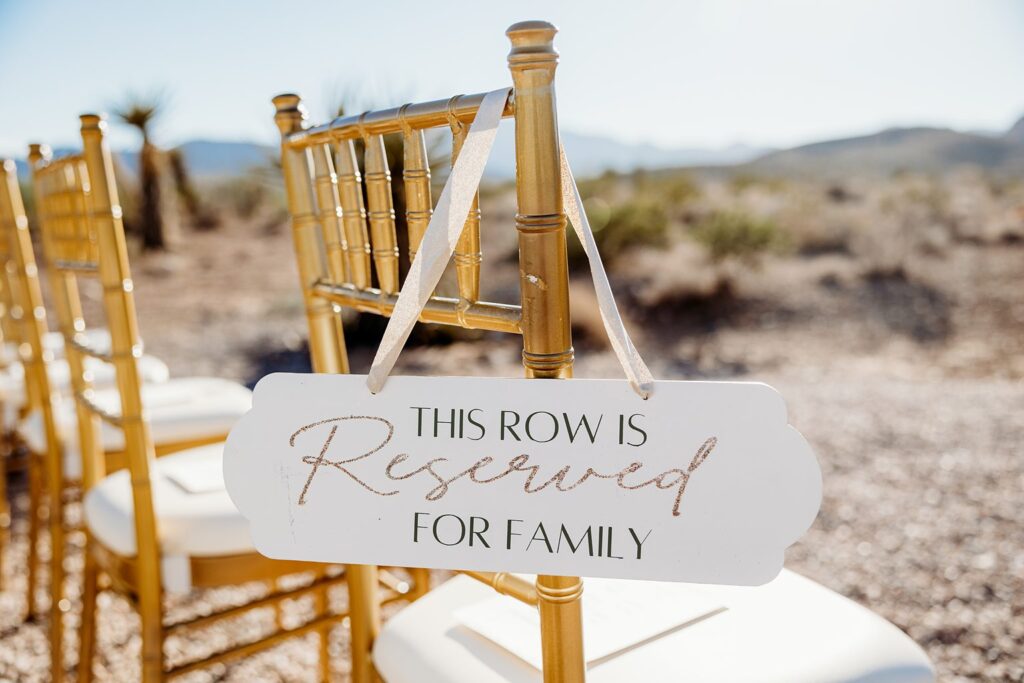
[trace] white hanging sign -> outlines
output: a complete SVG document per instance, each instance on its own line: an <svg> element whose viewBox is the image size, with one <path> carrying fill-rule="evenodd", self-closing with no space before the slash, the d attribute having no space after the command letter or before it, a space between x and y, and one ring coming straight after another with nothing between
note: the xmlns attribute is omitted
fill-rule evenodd
<svg viewBox="0 0 1024 683"><path fill-rule="evenodd" d="M772 580L782 568L784 550L804 533L816 516L821 497L821 471L805 439L787 423L785 404L773 388L759 383L656 381L649 400L642 400L624 380L540 380L457 377L392 377L378 394L371 394L360 375L272 374L257 384L252 409L231 432L224 455L225 479L232 499L249 521L257 550L272 558L326 562L754 585Z"/></svg>

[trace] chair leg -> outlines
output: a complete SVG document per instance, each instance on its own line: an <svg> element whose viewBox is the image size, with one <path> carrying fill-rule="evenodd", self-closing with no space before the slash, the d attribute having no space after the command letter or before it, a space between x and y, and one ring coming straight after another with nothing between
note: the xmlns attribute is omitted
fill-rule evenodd
<svg viewBox="0 0 1024 683"><path fill-rule="evenodd" d="M419 568L408 568L413 587L408 599L412 601L416 600L425 595L430 590L430 573L429 569Z"/></svg>
<svg viewBox="0 0 1024 683"><path fill-rule="evenodd" d="M320 647L319 668L319 675L321 683L327 683L330 679L330 668L329 639L331 630L328 625L320 629L318 637ZM326 616L330 610L328 591L327 587L323 587L316 591L315 598L315 609L317 616ZM317 573L319 578L326 576L326 570Z"/></svg>
<svg viewBox="0 0 1024 683"><path fill-rule="evenodd" d="M63 646L64 586L64 565L65 543L63 523L63 511L60 482L47 482L50 490L49 522L51 553L50 566L50 592L51 596L50 617L51 672L53 681L62 681L64 668Z"/></svg>
<svg viewBox="0 0 1024 683"><path fill-rule="evenodd" d="M84 553L82 608L77 679L79 683L90 683L92 679L92 668L95 649L96 635L96 619L98 584L98 570L96 562L92 555L89 539L87 537Z"/></svg>
<svg viewBox="0 0 1024 683"><path fill-rule="evenodd" d="M160 587L143 585L139 595L139 611L141 619L142 651L142 683L159 683L164 679L163 660L163 630Z"/></svg>
<svg viewBox="0 0 1024 683"><path fill-rule="evenodd" d="M280 602L274 602L273 606L275 621L275 626L278 631L283 630L283 614ZM276 580L272 579L266 582L268 593L273 594L277 589L277 584Z"/></svg>
<svg viewBox="0 0 1024 683"><path fill-rule="evenodd" d="M5 579L4 549L10 545L11 508L7 489L8 467L9 458L7 457L8 453L0 453L0 591L4 591Z"/></svg>
<svg viewBox="0 0 1024 683"><path fill-rule="evenodd" d="M346 565L346 577L349 594L352 664L352 683L370 683L379 679L374 669L371 656L373 643L380 630L380 604L378 598L378 567L370 565Z"/></svg>
<svg viewBox="0 0 1024 683"><path fill-rule="evenodd" d="M27 541L27 574L26 607L25 618L30 621L35 615L35 598L39 579L38 575L40 562L39 555L40 515L43 502L41 460L36 454L29 454L28 459L29 499Z"/></svg>

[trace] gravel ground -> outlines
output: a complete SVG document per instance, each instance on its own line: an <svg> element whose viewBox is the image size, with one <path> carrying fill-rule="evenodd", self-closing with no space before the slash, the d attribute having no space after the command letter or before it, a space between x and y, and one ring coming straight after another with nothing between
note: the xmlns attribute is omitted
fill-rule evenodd
<svg viewBox="0 0 1024 683"><path fill-rule="evenodd" d="M788 399L792 421L815 447L823 468L826 496L813 529L788 552L787 565L858 601L897 624L928 651L944 680L1024 680L1024 512L1019 503L1024 481L1024 387L1020 382L991 380L921 381L818 377L767 377ZM47 649L42 626L18 624L23 589L22 562L24 547L19 540L9 551L7 591L0 595L0 679L46 681ZM289 643L235 665L192 675L187 681L304 681L315 676L317 651L313 637ZM122 599L107 594L102 601L99 665L103 680L128 681L136 679L138 643L135 618ZM171 643L171 658L187 657L236 638L248 638L272 626L272 614L266 613L212 630L207 638ZM175 615L260 594L262 585L212 592L171 607ZM338 675L344 679L346 629L335 629L332 645ZM599 357L582 369L596 371L609 360ZM81 565L77 551L68 560L73 572ZM308 605L297 604L289 612L298 619ZM68 656L74 658L73 628L69 629Z"/></svg>
<svg viewBox="0 0 1024 683"><path fill-rule="evenodd" d="M789 403L792 423L804 433L821 462L826 490L816 525L788 552L786 565L859 602L897 624L926 649L944 680L1024 681L1024 418L1024 298L1019 286L1021 249L965 247L942 258L916 264L909 279L863 284L849 259L789 261L751 272L749 305L726 321L692 322L685 329L654 320L633 327L657 377L757 379L776 385ZM143 260L135 271L142 328L149 350L168 361L175 375L212 374L248 381L272 367L302 368L304 327L291 263L289 235L284 231L246 240L240 226L191 236L190 254ZM6 549L4 590L0 594L0 681L49 681L46 636L41 624L20 624L24 590L24 496L17 501L14 544ZM399 373L519 375L519 350L512 341L407 349ZM308 681L316 674L318 647L312 637L292 641L239 663L190 675L184 681ZM102 596L97 670L101 681L134 681L138 675L138 622L126 602L112 595ZM265 611L169 644L170 659L178 662L235 640L249 639L272 627L273 613ZM265 587L256 585L204 593L170 606L173 617L259 596ZM578 377L620 377L614 359L578 330ZM66 644L69 667L75 664L76 575L82 560L75 547L67 559L72 606ZM336 628L330 646L337 680L347 680L347 630ZM366 371L371 350L366 341L350 346L354 371ZM288 619L299 619L310 606L300 601L288 609ZM914 334L938 318L937 336ZM586 312L578 304L573 317L586 324ZM219 287L230 294L211 298L208 291ZM340 608L346 598L342 589L333 596Z"/></svg>
<svg viewBox="0 0 1024 683"><path fill-rule="evenodd" d="M1024 680L1024 510L1019 503L1024 484L1024 389L1020 383L992 381L813 383L779 381L774 382L790 402L791 422L799 427L815 448L823 468L824 501L814 528L788 552L786 565L867 606L899 626L925 648L940 672L940 680Z"/></svg>

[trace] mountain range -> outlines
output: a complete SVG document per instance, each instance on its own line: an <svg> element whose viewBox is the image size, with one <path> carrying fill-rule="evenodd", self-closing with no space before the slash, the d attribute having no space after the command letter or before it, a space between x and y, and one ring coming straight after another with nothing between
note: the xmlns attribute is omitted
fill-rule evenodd
<svg viewBox="0 0 1024 683"><path fill-rule="evenodd" d="M893 128L867 135L817 142L782 150L776 150L742 145L720 148L661 147L648 144L632 144L604 137L563 132L562 139L575 174L581 177L597 175L606 170L625 172L643 168L651 170L690 167L741 167L758 172L792 175L842 175L850 173L888 173L899 170L935 172L965 165L971 165L994 171L1024 172L1024 122L1023 118L1003 134L988 134L956 131L948 128L922 127ZM242 174L250 168L271 163L278 153L276 147L254 143L196 139L179 145L188 167L194 178L208 179ZM512 125L501 125L485 175L493 181L514 177L514 136ZM124 152L119 155L124 168L132 173L137 165L136 153ZM439 154L446 154L447 138L441 138ZM19 160L19 169L25 171L24 162Z"/></svg>
<svg viewBox="0 0 1024 683"><path fill-rule="evenodd" d="M576 175L582 177L597 175L606 170L628 172L639 168L656 169L717 166L722 167L741 166L757 172L799 175L842 175L852 173L889 173L900 170L934 172L969 165L995 171L1024 172L1024 122L1023 118L1002 134L986 134L933 127L892 128L866 135L817 142L782 150L740 145L723 148L660 147L648 144L631 144L604 137L563 131L562 137L566 152ZM228 175L265 162L277 154L276 148L254 144L196 140L181 145L189 167L197 177ZM507 122L499 130L485 175L493 180L514 178L514 128ZM442 155L447 152L443 142L439 147Z"/></svg>
<svg viewBox="0 0 1024 683"><path fill-rule="evenodd" d="M749 163L755 169L790 175L841 175L853 172L880 173L907 170L932 172L967 165L998 171L1024 172L1024 117L1002 135L990 135L957 131L946 128L919 127L887 129L874 134L819 142L765 154Z"/></svg>

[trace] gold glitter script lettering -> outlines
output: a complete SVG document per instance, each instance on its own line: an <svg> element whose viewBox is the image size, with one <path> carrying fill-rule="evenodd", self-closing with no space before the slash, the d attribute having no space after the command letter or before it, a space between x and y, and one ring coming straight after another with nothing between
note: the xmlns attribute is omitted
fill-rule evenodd
<svg viewBox="0 0 1024 683"><path fill-rule="evenodd" d="M602 472L588 466L580 476L571 476L573 466L565 465L540 482L542 465L532 463L530 454L517 454L495 472L492 467L497 460L491 456L481 457L466 468L452 474L445 474L444 467L450 460L444 457L433 458L421 465L405 472L398 471L412 458L408 453L397 453L384 466L384 476L392 482L406 482L425 478L434 485L423 495L426 501L438 501L445 497L453 485L462 480L475 485L490 485L519 473L524 474L523 491L529 495L548 489L563 493L569 492L593 480L610 480L621 490L636 491L652 487L659 490L674 490L671 514L679 517L682 499L691 477L706 460L717 444L717 437L711 436L701 444L686 469L672 468L646 479L639 474L645 467L643 462L635 461L616 471ZM394 437L394 425L386 419L373 416L346 416L314 422L299 429L290 436L289 445L295 448L297 436L321 426L331 425L317 456L305 455L301 460L312 467L297 502L303 506L307 501L311 485L318 472L325 467L337 469L370 493L380 496L396 496L400 490L379 490L355 473L350 466L379 454ZM386 434L376 446L355 456L336 460L327 457L342 422L369 421L380 423L386 428Z"/></svg>

